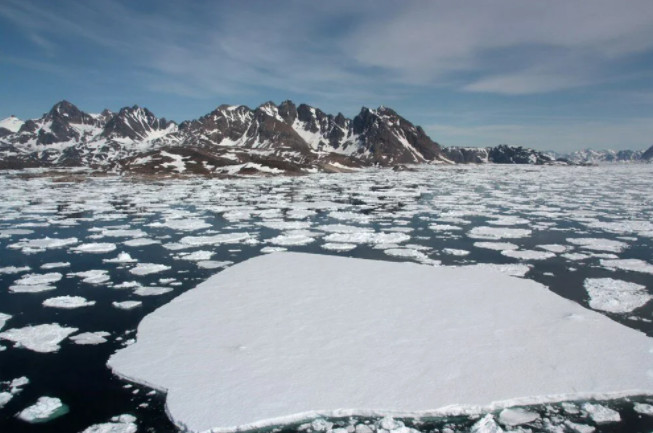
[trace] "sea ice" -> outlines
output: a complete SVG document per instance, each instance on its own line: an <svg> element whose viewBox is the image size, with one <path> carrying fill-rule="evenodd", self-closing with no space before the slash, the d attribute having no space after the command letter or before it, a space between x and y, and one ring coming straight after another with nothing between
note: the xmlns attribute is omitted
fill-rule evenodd
<svg viewBox="0 0 653 433"><path fill-rule="evenodd" d="M314 237L303 231L289 231L267 240L267 242L277 245L286 246L299 246L306 245L315 241Z"/></svg>
<svg viewBox="0 0 653 433"><path fill-rule="evenodd" d="M0 333L0 338L14 342L16 347L23 347L30 350L43 353L50 352L56 352L60 348L59 343L71 334L77 331L77 328L62 326L56 323L51 324L46 324L10 329Z"/></svg>
<svg viewBox="0 0 653 433"><path fill-rule="evenodd" d="M147 263L138 263L135 267L129 270L130 274L141 276L162 272L171 269L171 266L159 264Z"/></svg>
<svg viewBox="0 0 653 433"><path fill-rule="evenodd" d="M146 246L160 243L160 241L154 239L146 238L138 238L134 239L130 239L122 243L125 245L131 247L135 247Z"/></svg>
<svg viewBox="0 0 653 433"><path fill-rule="evenodd" d="M13 266L7 266L9 267L4 267L0 268L0 274L14 274L29 271L31 268L28 266L19 267Z"/></svg>
<svg viewBox="0 0 653 433"><path fill-rule="evenodd" d="M206 260L202 260L197 262L197 266L200 268L205 269L216 269L226 267L234 263L230 261L220 261Z"/></svg>
<svg viewBox="0 0 653 433"><path fill-rule="evenodd" d="M649 404L641 403L634 403L634 404L633 408L635 412L646 415L653 416L653 405Z"/></svg>
<svg viewBox="0 0 653 433"><path fill-rule="evenodd" d="M12 316L8 314L4 313L0 313L0 330L1 330L9 319L11 319Z"/></svg>
<svg viewBox="0 0 653 433"><path fill-rule="evenodd" d="M167 228L178 231L194 231L208 228L212 225L201 219L195 218L185 218L183 219L168 219L163 222L155 222L148 225L151 227L159 228L160 227Z"/></svg>
<svg viewBox="0 0 653 433"><path fill-rule="evenodd" d="M468 237L478 239L498 240L503 239L524 238L530 236L532 230L528 229L514 228L479 226L471 229L467 234Z"/></svg>
<svg viewBox="0 0 653 433"><path fill-rule="evenodd" d="M68 412L68 407L62 403L60 399L55 397L42 396L38 398L36 403L24 409L18 414L18 418L29 423L41 423L46 422L63 415Z"/></svg>
<svg viewBox="0 0 653 433"><path fill-rule="evenodd" d="M16 243L8 245L9 248L15 249L19 249L24 253L32 253L45 251L47 249L54 249L61 248L78 243L78 239L73 237L71 238L52 238L46 237L41 239L35 239L20 241Z"/></svg>
<svg viewBox="0 0 653 433"><path fill-rule="evenodd" d="M653 264L644 261L639 259L601 259L600 261L601 265L609 269L618 269L627 271L631 271L644 273L653 274Z"/></svg>
<svg viewBox="0 0 653 433"><path fill-rule="evenodd" d="M651 338L559 296L535 281L513 278L482 266L442 267L296 253L262 255L226 269L145 317L139 326L136 343L121 349L109 359L109 366L120 375L167 391L167 408L174 421L192 431L249 429L322 416L375 415L389 411L410 415L446 414L448 405L496 408L598 396L648 394L653 388Z"/></svg>
<svg viewBox="0 0 653 433"><path fill-rule="evenodd" d="M568 250L568 247L564 245L554 244L544 244L540 245L537 245L536 248L542 249L555 253L563 253Z"/></svg>
<svg viewBox="0 0 653 433"><path fill-rule="evenodd" d="M78 334L70 337L70 338L75 344L82 345L96 345L104 343L107 341L106 337L110 336L110 332L100 331L95 332L87 332Z"/></svg>
<svg viewBox="0 0 653 433"><path fill-rule="evenodd" d="M70 262L54 262L50 263L42 264L40 268L46 270L60 268L66 267L70 267Z"/></svg>
<svg viewBox="0 0 653 433"><path fill-rule="evenodd" d="M503 424L509 426L513 426L520 425L532 422L540 418L539 414L535 412L530 411L520 408L506 408L501 411L499 415L499 421Z"/></svg>
<svg viewBox="0 0 653 433"><path fill-rule="evenodd" d="M110 259L103 259L103 262L108 263L132 263L137 261L138 260L132 258L130 254L126 252L120 252L117 257Z"/></svg>
<svg viewBox="0 0 653 433"><path fill-rule="evenodd" d="M546 251L526 250L505 250L500 253L505 256L521 260L545 260L550 258L555 257L555 253L550 252Z"/></svg>
<svg viewBox="0 0 653 433"><path fill-rule="evenodd" d="M43 306L48 307L64 309L73 309L95 305L96 301L90 301L83 297L79 296L58 296L60 297L55 297L44 300L42 304Z"/></svg>
<svg viewBox="0 0 653 433"><path fill-rule="evenodd" d="M598 238L567 238L566 241L574 245L579 246L584 249L599 251L605 251L609 252L618 253L622 252L624 249L628 247L628 244L624 242L613 240Z"/></svg>
<svg viewBox="0 0 653 433"><path fill-rule="evenodd" d="M116 245L113 243L84 243L86 244L81 244L71 249L72 251L80 253L95 253L99 254L106 253L116 250Z"/></svg>
<svg viewBox="0 0 653 433"><path fill-rule="evenodd" d="M470 251L460 249L448 248L443 248L442 252L448 255L457 256L466 256L470 254Z"/></svg>
<svg viewBox="0 0 653 433"><path fill-rule="evenodd" d="M519 246L515 244L507 242L474 242L474 247L478 248L489 249L499 251L518 250Z"/></svg>
<svg viewBox="0 0 653 433"><path fill-rule="evenodd" d="M646 304L653 296L648 293L645 286L630 282L608 278L589 278L584 281L584 286L590 298L589 305L595 309L615 313L625 313L630 312Z"/></svg>
<svg viewBox="0 0 653 433"><path fill-rule="evenodd" d="M125 301L119 302L115 301L111 304L116 308L124 310L129 310L133 309L142 305L142 301Z"/></svg>
<svg viewBox="0 0 653 433"><path fill-rule="evenodd" d="M169 292L173 290L172 288L168 287L143 286L142 286L134 289L134 294L141 296L156 296L164 294Z"/></svg>
<svg viewBox="0 0 653 433"><path fill-rule="evenodd" d="M118 416L112 417L110 422L105 423L95 424L83 430L82 433L137 433L136 417L126 414Z"/></svg>
<svg viewBox="0 0 653 433"><path fill-rule="evenodd" d="M473 425L470 430L470 433L504 433L504 431L496 422L494 418L491 414L487 414Z"/></svg>
<svg viewBox="0 0 653 433"><path fill-rule="evenodd" d="M350 251L354 249L358 246L357 244L345 243L336 243L328 242L321 245L322 248L327 250L334 251L340 251L344 252L346 251Z"/></svg>
<svg viewBox="0 0 653 433"><path fill-rule="evenodd" d="M582 409L587 412L590 417L595 423L600 424L612 422L617 422L621 420L620 414L618 412L600 404L586 403L582 405Z"/></svg>
<svg viewBox="0 0 653 433"><path fill-rule="evenodd" d="M98 285L106 283L110 281L110 277L107 270L89 270L85 271L66 274L69 276L76 276L82 278L82 282L89 284Z"/></svg>

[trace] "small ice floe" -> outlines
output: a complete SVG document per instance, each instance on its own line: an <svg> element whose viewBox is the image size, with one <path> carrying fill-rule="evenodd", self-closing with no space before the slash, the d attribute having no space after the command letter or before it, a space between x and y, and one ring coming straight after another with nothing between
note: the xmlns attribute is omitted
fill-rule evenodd
<svg viewBox="0 0 653 433"><path fill-rule="evenodd" d="M524 277L528 272L531 268L531 265L523 264L519 263L513 264L502 264L484 263L480 263L482 264L473 265L482 268L493 269L505 274L517 277Z"/></svg>
<svg viewBox="0 0 653 433"><path fill-rule="evenodd" d="M68 413L69 409L59 398L53 397L43 396L38 398L37 402L21 411L17 415L18 418L26 422L35 424L38 423L44 423Z"/></svg>
<svg viewBox="0 0 653 433"><path fill-rule="evenodd" d="M82 345L96 345L101 344L107 342L107 337L110 336L110 333L105 331L99 331L95 332L87 332L78 334L70 337L70 338L75 344Z"/></svg>
<svg viewBox="0 0 653 433"><path fill-rule="evenodd" d="M267 242L277 245L286 246L300 246L307 245L315 241L315 235L313 232L302 230L295 231L288 231L281 234L273 238L267 240Z"/></svg>
<svg viewBox="0 0 653 433"><path fill-rule="evenodd" d="M595 423L600 424L608 423L613 422L619 422L621 419L620 414L616 411L600 404L594 404L589 402L582 405L582 409L586 412Z"/></svg>
<svg viewBox="0 0 653 433"><path fill-rule="evenodd" d="M550 252L557 253L563 253L567 251L568 247L564 245L556 244L543 244L541 245L537 245L536 248L545 250Z"/></svg>
<svg viewBox="0 0 653 433"><path fill-rule="evenodd" d="M653 416L653 405L644 403L634 403L634 404L633 408L635 412L646 415L651 416Z"/></svg>
<svg viewBox="0 0 653 433"><path fill-rule="evenodd" d="M68 238L54 238L44 237L46 238L38 239L24 240L7 246L10 248L15 249L20 249L23 253L27 254L41 252L45 251L47 249L56 249L61 248L78 243L78 239L74 237Z"/></svg>
<svg viewBox="0 0 653 433"><path fill-rule="evenodd" d="M539 414L535 412L529 411L525 409L519 408L506 408L501 411L499 415L499 419L500 423L506 426L515 426L530 423L540 418Z"/></svg>
<svg viewBox="0 0 653 433"><path fill-rule="evenodd" d="M60 281L63 276L61 273L53 272L54 273L38 274L25 274L19 279L15 281L13 285L9 287L9 291L13 293L35 293L52 290L53 290L57 287L51 284Z"/></svg>
<svg viewBox="0 0 653 433"><path fill-rule="evenodd" d="M589 278L584 281L584 286L590 298L589 304L591 308L612 313L625 313L630 312L644 305L653 298L647 291L645 286L630 282L608 278Z"/></svg>
<svg viewBox="0 0 653 433"><path fill-rule="evenodd" d="M0 230L0 238L9 238L13 236L21 236L28 235L34 233L34 231L33 230L25 229L6 229L4 230Z"/></svg>
<svg viewBox="0 0 653 433"><path fill-rule="evenodd" d="M399 244L410 240L410 236L404 233L396 232L388 233L384 232L362 231L349 233L345 232L341 233L333 233L324 237L324 241L332 243L344 243L367 244Z"/></svg>
<svg viewBox="0 0 653 433"><path fill-rule="evenodd" d="M427 255L420 251L416 249L406 248L391 248L389 249L384 249L384 254L395 257L409 258L414 259L422 263L427 264L432 264L437 265L441 263L436 260L430 259Z"/></svg>
<svg viewBox="0 0 653 433"><path fill-rule="evenodd" d="M450 248L445 248L441 251L445 254L455 256L466 256L470 254L470 251L466 250Z"/></svg>
<svg viewBox="0 0 653 433"><path fill-rule="evenodd" d="M329 233L359 233L363 232L368 233L372 233L374 232L373 228L339 224L329 224L325 225L321 225L314 228L318 230Z"/></svg>
<svg viewBox="0 0 653 433"><path fill-rule="evenodd" d="M40 266L40 268L45 270L61 268L68 267L70 267L70 262L53 262L51 263L46 263Z"/></svg>
<svg viewBox="0 0 653 433"><path fill-rule="evenodd" d="M116 228L112 229L108 228L103 228L98 235L94 236L94 238L103 238L107 237L112 238L138 238L145 237L147 234L140 229L134 229Z"/></svg>
<svg viewBox="0 0 653 433"><path fill-rule="evenodd" d="M260 249L261 253L271 253L278 252L287 251L287 248L275 246L267 246Z"/></svg>
<svg viewBox="0 0 653 433"><path fill-rule="evenodd" d="M173 248L173 249L197 247L209 245L234 244L245 243L254 239L248 232L234 232L230 233L223 233L215 235L195 236L186 236L180 239L179 244L172 244ZM164 245L167 249L171 244Z"/></svg>
<svg viewBox="0 0 653 433"><path fill-rule="evenodd" d="M0 330L3 328L6 323L12 316L8 314L0 312Z"/></svg>
<svg viewBox="0 0 653 433"><path fill-rule="evenodd" d="M135 289L133 293L139 296L156 296L164 294L174 290L170 287L166 287L146 286L142 286Z"/></svg>
<svg viewBox="0 0 653 433"><path fill-rule="evenodd" d="M14 347L23 348L41 353L54 352L58 351L60 347L59 343L78 330L79 328L65 327L53 322L53 324L46 324L10 329L0 333L0 339L3 339L14 342Z"/></svg>
<svg viewBox="0 0 653 433"><path fill-rule="evenodd" d="M112 306L118 309L127 310L129 310L142 306L142 301L121 301L123 302L114 301L113 303L112 301Z"/></svg>
<svg viewBox="0 0 653 433"><path fill-rule="evenodd" d="M500 226L504 226L521 225L528 224L531 222L528 220L520 217L514 216L500 216L495 218L497 219L487 221L487 225L488 224Z"/></svg>
<svg viewBox="0 0 653 433"><path fill-rule="evenodd" d="M13 274L25 272L29 271L31 268L28 266L17 267L15 266L7 266L9 267L4 267L0 268L0 274Z"/></svg>
<svg viewBox="0 0 653 433"><path fill-rule="evenodd" d="M234 263L231 261L217 261L207 260L203 260L196 263L199 268L206 269L213 269L224 268L229 266Z"/></svg>
<svg viewBox="0 0 653 433"><path fill-rule="evenodd" d="M79 253L88 253L101 254L110 252L116 250L116 245L113 243L85 243L72 248L71 251Z"/></svg>
<svg viewBox="0 0 653 433"><path fill-rule="evenodd" d="M568 260L575 261L579 261L587 259L591 257L591 255L583 253L565 253L560 256Z"/></svg>
<svg viewBox="0 0 653 433"><path fill-rule="evenodd" d="M616 253L622 252L629 245L626 243L621 241L598 238L567 238L566 241L574 245L579 246L584 249L598 251L604 251Z"/></svg>
<svg viewBox="0 0 653 433"><path fill-rule="evenodd" d="M201 250L190 253L181 253L175 257L182 260L193 261L206 261L210 260L215 253L211 251Z"/></svg>
<svg viewBox="0 0 653 433"><path fill-rule="evenodd" d="M117 289L126 289L139 287L142 285L141 284L135 281L126 281L119 284L116 284L112 286L112 288Z"/></svg>
<svg viewBox="0 0 653 433"><path fill-rule="evenodd" d="M162 272L171 269L171 266L161 264L147 263L138 263L135 267L129 270L130 274L141 276Z"/></svg>
<svg viewBox="0 0 653 433"><path fill-rule="evenodd" d="M338 243L328 242L321 245L321 248L331 251L338 251L343 252L350 251L354 249L358 246L357 244L347 243Z"/></svg>
<svg viewBox="0 0 653 433"><path fill-rule="evenodd" d="M125 263L133 263L137 261L136 259L132 258L130 254L126 252L120 252L117 257L109 259L103 259L103 262L108 263L116 263L120 264Z"/></svg>
<svg viewBox="0 0 653 433"><path fill-rule="evenodd" d="M63 309L73 309L91 306L95 305L96 301L90 301L83 297L79 296L60 296L47 299L43 301L42 305L46 307L56 308Z"/></svg>
<svg viewBox="0 0 653 433"><path fill-rule="evenodd" d="M89 270L85 271L66 274L69 276L76 276L82 278L82 282L89 284L98 285L106 283L110 281L110 277L107 270Z"/></svg>
<svg viewBox="0 0 653 433"><path fill-rule="evenodd" d="M505 250L501 252L502 255L520 260L545 260L550 258L555 257L555 253L550 252L546 251L526 250Z"/></svg>
<svg viewBox="0 0 653 433"><path fill-rule="evenodd" d="M123 244L129 247L135 247L146 246L160 243L160 241L153 239L142 237L144 238L139 238L127 240L128 241L123 242Z"/></svg>
<svg viewBox="0 0 653 433"><path fill-rule="evenodd" d="M111 418L110 422L91 425L82 431L82 433L137 433L136 417L126 414L118 416L115 416Z"/></svg>
<svg viewBox="0 0 653 433"><path fill-rule="evenodd" d="M163 222L155 222L147 225L150 227L161 228L168 228L177 231L195 231L203 229L210 228L211 224L207 223L205 220L197 218L185 218L181 219L167 219Z"/></svg>
<svg viewBox="0 0 653 433"><path fill-rule="evenodd" d="M458 231L463 229L461 227L447 224L432 224L428 226L430 230L438 232L443 232Z"/></svg>
<svg viewBox="0 0 653 433"><path fill-rule="evenodd" d="M618 269L621 270L639 272L644 273L653 274L653 265L643 260L639 259L601 259L600 264L605 267L612 270Z"/></svg>
<svg viewBox="0 0 653 433"><path fill-rule="evenodd" d="M498 251L516 250L520 247L515 244L507 242L474 242L474 247L478 248L495 250Z"/></svg>
<svg viewBox="0 0 653 433"><path fill-rule="evenodd" d="M530 229L512 228L480 226L472 228L466 235L471 238L478 239L496 240L505 239L525 238L531 235L532 231Z"/></svg>
<svg viewBox="0 0 653 433"><path fill-rule="evenodd" d="M575 423L569 420L566 420L564 424L567 427L573 432L576 433L593 433L596 429L595 427L585 424L583 424Z"/></svg>
<svg viewBox="0 0 653 433"><path fill-rule="evenodd" d="M24 376L12 380L0 382L0 401L0 409L2 409L14 396L22 391L22 387L29 383L29 379Z"/></svg>
<svg viewBox="0 0 653 433"><path fill-rule="evenodd" d="M496 422L494 418L491 414L487 414L473 425L470 430L470 433L504 433L504 431Z"/></svg>

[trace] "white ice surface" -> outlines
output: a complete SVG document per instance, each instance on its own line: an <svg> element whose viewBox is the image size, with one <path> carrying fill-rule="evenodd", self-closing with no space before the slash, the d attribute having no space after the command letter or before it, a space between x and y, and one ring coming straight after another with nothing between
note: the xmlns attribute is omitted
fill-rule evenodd
<svg viewBox="0 0 653 433"><path fill-rule="evenodd" d="M587 412L590 417L595 423L600 424L612 422L617 422L621 420L620 414L616 411L600 404L594 404L589 402L582 405L582 409Z"/></svg>
<svg viewBox="0 0 653 433"><path fill-rule="evenodd" d="M141 276L157 273L171 269L171 266L161 264L145 263L138 263L135 267L129 270L130 274Z"/></svg>
<svg viewBox="0 0 653 433"><path fill-rule="evenodd" d="M639 259L601 259L600 261L601 265L609 269L618 269L627 271L631 271L644 273L653 274L653 265L643 260Z"/></svg>
<svg viewBox="0 0 653 433"><path fill-rule="evenodd" d="M524 238L530 236L532 230L528 229L496 227L483 226L477 226L468 231L467 236L471 238L480 239L496 240L503 239Z"/></svg>
<svg viewBox="0 0 653 433"><path fill-rule="evenodd" d="M123 301L121 302L115 301L111 304L116 308L124 310L130 310L134 308L138 307L142 305L142 301Z"/></svg>
<svg viewBox="0 0 653 433"><path fill-rule="evenodd" d="M557 295L536 282L514 278L480 266L440 267L295 253L279 253L260 256L230 267L150 314L140 324L136 343L116 352L108 363L117 374L167 391L168 411L174 420L195 432L215 427L232 431L236 426L253 427L323 415L418 413L452 405L477 405L495 407L595 396L653 392L653 341L642 334Z"/></svg>
<svg viewBox="0 0 653 433"><path fill-rule="evenodd" d="M106 337L110 336L110 333L105 331L99 331L95 332L88 332L77 334L69 338L76 344L81 345L95 345L104 343L107 341Z"/></svg>
<svg viewBox="0 0 653 433"><path fill-rule="evenodd" d="M44 396L38 398L37 402L30 406L24 409L18 414L18 418L29 423L35 423L44 422L54 417L65 407L59 398Z"/></svg>
<svg viewBox="0 0 653 433"><path fill-rule="evenodd" d="M0 312L0 330L3 328L6 323L12 316L8 314Z"/></svg>
<svg viewBox="0 0 653 433"><path fill-rule="evenodd" d="M116 249L116 245L113 243L84 243L86 244L81 244L73 248L72 247L72 251L80 253L98 253L96 254L106 253L110 252Z"/></svg>
<svg viewBox="0 0 653 433"><path fill-rule="evenodd" d="M567 242L581 247L585 249L593 250L598 251L604 251L617 253L621 252L628 247L628 244L624 242L614 240L598 238L566 238Z"/></svg>
<svg viewBox="0 0 653 433"><path fill-rule="evenodd" d="M590 298L589 304L592 308L613 313L625 313L630 312L644 305L653 298L647 291L645 286L630 282L608 278L589 278L584 281L584 286Z"/></svg>
<svg viewBox="0 0 653 433"><path fill-rule="evenodd" d="M500 253L505 256L521 260L543 260L555 257L555 253L550 252L546 251L528 250L505 250Z"/></svg>
<svg viewBox="0 0 653 433"><path fill-rule="evenodd" d="M23 347L27 349L42 353L51 352L55 352L60 348L58 344L69 335L77 331L77 328L62 326L56 323L51 324L44 324L19 328L8 329L0 334L0 339L5 339L14 342L16 347Z"/></svg>
<svg viewBox="0 0 653 433"><path fill-rule="evenodd" d="M73 309L95 305L96 301L90 301L83 297L79 296L60 296L47 299L42 302L43 306L48 307L64 309Z"/></svg>
<svg viewBox="0 0 653 433"><path fill-rule="evenodd" d="M111 421L106 423L95 424L83 430L82 433L137 433L136 417L127 414L123 415L112 417Z"/></svg>

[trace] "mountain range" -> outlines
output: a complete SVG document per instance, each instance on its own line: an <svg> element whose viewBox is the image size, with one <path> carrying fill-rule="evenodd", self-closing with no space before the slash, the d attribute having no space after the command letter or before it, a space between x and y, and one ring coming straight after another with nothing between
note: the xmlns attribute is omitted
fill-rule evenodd
<svg viewBox="0 0 653 433"><path fill-rule="evenodd" d="M254 109L243 106L222 105L200 118L177 123L156 116L147 109L139 106L125 107L116 112L105 110L98 114L85 113L67 101L60 101L41 117L23 122L13 116L0 121L0 169L35 167L87 167L102 171L141 173L190 173L212 175L228 175L258 173L302 173L322 171L345 171L366 166L390 166L401 167L406 164L449 164L475 162L544 164L556 162L556 156L520 147L502 145L491 148L444 148L430 138L421 127L414 125L388 107L364 108L351 120L340 113L335 116L305 104L296 105L290 100L277 105L269 101Z"/></svg>

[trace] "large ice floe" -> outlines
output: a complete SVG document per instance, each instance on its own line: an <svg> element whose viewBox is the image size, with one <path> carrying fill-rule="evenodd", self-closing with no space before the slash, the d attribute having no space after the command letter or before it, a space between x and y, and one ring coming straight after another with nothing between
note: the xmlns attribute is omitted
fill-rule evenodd
<svg viewBox="0 0 653 433"><path fill-rule="evenodd" d="M377 415L433 415L582 398L650 394L653 390L653 339L555 294L537 282L512 277L485 267L442 267L286 252L262 255L226 269L144 318L139 327L136 343L120 350L109 359L109 366L120 376L167 391L167 409L174 422L192 431L230 431L298 421L318 416ZM508 411L504 417L515 420L535 415Z"/></svg>

